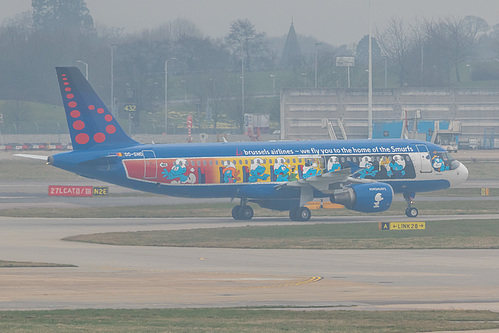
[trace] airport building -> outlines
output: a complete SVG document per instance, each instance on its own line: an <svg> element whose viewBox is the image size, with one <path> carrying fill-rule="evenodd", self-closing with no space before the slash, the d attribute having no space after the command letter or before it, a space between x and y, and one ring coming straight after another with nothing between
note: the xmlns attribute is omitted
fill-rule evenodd
<svg viewBox="0 0 499 333"><path fill-rule="evenodd" d="M400 88L398 89L373 89L373 123L380 124L391 122L404 122L404 117L409 121L427 121L452 122L460 124L460 133L458 137L460 148L471 147L499 148L499 140L493 135L497 132L499 137L499 89L456 89L448 88L444 89L424 88ZM347 139L364 139L368 137L368 114L367 110L368 94L367 89L334 89L295 88L282 90L280 104L281 132L281 139L286 140ZM374 138L377 133L373 132Z"/></svg>

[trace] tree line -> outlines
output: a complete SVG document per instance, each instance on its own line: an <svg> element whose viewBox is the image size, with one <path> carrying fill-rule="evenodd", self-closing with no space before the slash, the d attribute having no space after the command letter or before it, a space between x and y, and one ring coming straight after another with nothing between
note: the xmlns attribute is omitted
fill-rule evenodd
<svg viewBox="0 0 499 333"><path fill-rule="evenodd" d="M109 107L111 104L111 53L113 57L114 95L121 115L130 118L136 127L149 123L161 125L164 113L165 61L168 65L172 126L181 126L185 113L194 113L197 127L216 127L223 123L230 123L243 128L243 108L246 113L270 113L273 121L279 122L279 98L274 95L277 80L277 90L286 87L313 87L316 67L318 87L347 88L346 69L334 65L337 56L356 56L356 66L352 70L352 87L365 87L367 83L365 72L367 65L367 37L349 45L335 46L321 43L312 37L297 36L302 53L292 68L279 68L279 62L286 37L272 38L261 32L247 19L233 20L225 37L216 39L204 35L191 21L180 18L149 30L128 34L119 28L95 24L84 0L32 0L32 12L23 13L4 22L0 27L0 100L29 101L57 105L61 103L54 72L54 66L79 66L85 74L84 62L89 66L89 80ZM491 26L479 17L467 16L462 18L420 19L409 25L401 19L392 18L384 29L377 29L373 35L373 52L375 87L392 87L445 86L472 80L499 80L499 25ZM30 114L21 105L8 102L0 111L5 113L4 120L20 124L28 119ZM137 112L129 114L121 110L127 102L135 103ZM245 100L241 100L243 79L245 86Z"/></svg>

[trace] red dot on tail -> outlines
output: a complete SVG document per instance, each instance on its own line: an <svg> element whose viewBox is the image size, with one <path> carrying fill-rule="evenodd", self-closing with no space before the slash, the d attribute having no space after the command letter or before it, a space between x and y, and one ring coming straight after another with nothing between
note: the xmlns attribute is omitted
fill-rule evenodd
<svg viewBox="0 0 499 333"><path fill-rule="evenodd" d="M74 118L78 118L81 114L80 111L76 110L74 110L70 112L70 116Z"/></svg>
<svg viewBox="0 0 499 333"><path fill-rule="evenodd" d="M74 97L74 95L70 93L71 94L68 94L65 96L69 99L73 99Z"/></svg>
<svg viewBox="0 0 499 333"><path fill-rule="evenodd" d="M68 103L68 106L71 108L73 108L77 106L77 103L74 101L72 101Z"/></svg>
<svg viewBox="0 0 499 333"><path fill-rule="evenodd" d="M89 105L88 108L90 110L94 110L95 108L95 106L93 105Z"/></svg>
<svg viewBox="0 0 499 333"><path fill-rule="evenodd" d="M73 128L77 130L81 130L85 127L85 123L83 121L79 120L78 120L73 123Z"/></svg>
<svg viewBox="0 0 499 333"><path fill-rule="evenodd" d="M63 78L63 81L67 81L68 79L67 78Z"/></svg>
<svg viewBox="0 0 499 333"><path fill-rule="evenodd" d="M104 109L103 108L99 108L98 107L97 112L100 114L104 113Z"/></svg>
<svg viewBox="0 0 499 333"><path fill-rule="evenodd" d="M98 143L101 143L105 141L105 136L104 134L99 132L94 135L94 141Z"/></svg>
<svg viewBox="0 0 499 333"><path fill-rule="evenodd" d="M65 75L67 74L62 74L63 77L67 76Z"/></svg>
<svg viewBox="0 0 499 333"><path fill-rule="evenodd" d="M67 82L62 83L67 86L68 85L70 84Z"/></svg>
<svg viewBox="0 0 499 333"><path fill-rule="evenodd" d="M88 134L84 133L79 133L81 134L76 135L75 140L78 144L85 144L89 142L89 138Z"/></svg>
<svg viewBox="0 0 499 333"><path fill-rule="evenodd" d="M114 134L116 131L116 127L113 125L110 125L106 126L106 132L110 134Z"/></svg>
<svg viewBox="0 0 499 333"><path fill-rule="evenodd" d="M65 90L66 92L70 92L71 90L71 88L70 87L66 87Z"/></svg>
<svg viewBox="0 0 499 333"><path fill-rule="evenodd" d="M110 114L106 114L108 115L105 115L105 120L109 122L111 122L113 118L112 117Z"/></svg>

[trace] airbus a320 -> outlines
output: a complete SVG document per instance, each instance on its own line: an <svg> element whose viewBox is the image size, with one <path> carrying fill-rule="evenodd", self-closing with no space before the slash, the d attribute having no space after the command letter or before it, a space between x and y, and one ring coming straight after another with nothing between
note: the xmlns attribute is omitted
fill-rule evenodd
<svg viewBox="0 0 499 333"><path fill-rule="evenodd" d="M56 69L73 147L73 151L53 155L47 159L50 165L87 177L138 190L165 195L192 198L236 198L240 203L232 208L232 217L237 220L250 220L253 216L253 209L248 203L255 203L265 208L289 212L290 220L305 221L311 219L311 211L305 205L315 198L326 198L351 210L368 213L382 212L390 207L395 193L401 193L407 202L406 215L410 217L418 216L418 210L412 205L416 193L446 189L465 181L468 176L468 170L463 164L453 158L440 146L424 141L399 139L367 140L247 142L186 144L140 144L127 135L78 69L74 67L58 67Z"/></svg>

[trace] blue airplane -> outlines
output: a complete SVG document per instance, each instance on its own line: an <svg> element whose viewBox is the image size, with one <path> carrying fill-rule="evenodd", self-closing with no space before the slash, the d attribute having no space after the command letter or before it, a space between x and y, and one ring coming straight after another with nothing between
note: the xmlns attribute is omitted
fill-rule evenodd
<svg viewBox="0 0 499 333"><path fill-rule="evenodd" d="M305 204L315 198L329 198L331 202L340 204L351 210L368 213L382 212L390 207L395 193L401 193L407 202L406 216L413 217L418 216L418 209L412 206L415 193L445 189L465 181L468 176L468 170L464 165L450 156L442 147L425 141L409 140L390 140L298 141L212 143L194 144L140 144L127 135L78 69L74 67L57 67L56 69L73 147L73 151L56 154L47 158L50 165L87 177L138 190L165 195L192 198L237 198L241 202L232 209L232 217L237 220L250 220L253 216L253 209L248 203L255 203L265 208L289 212L290 219L296 221L308 221L312 214Z"/></svg>

